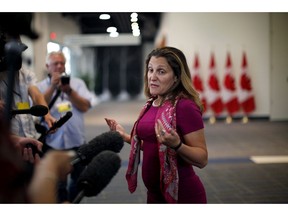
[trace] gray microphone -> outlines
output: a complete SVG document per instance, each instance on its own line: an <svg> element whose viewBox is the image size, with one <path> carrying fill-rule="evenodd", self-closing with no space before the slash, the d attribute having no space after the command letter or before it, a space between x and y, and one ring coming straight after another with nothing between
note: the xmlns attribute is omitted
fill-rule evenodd
<svg viewBox="0 0 288 216"><path fill-rule="evenodd" d="M116 131L109 131L103 133L98 136L97 136L86 144L80 146L76 152L76 157L72 160L71 164L74 165L78 163L82 163L83 165L87 165L95 156L103 151L108 150L118 153L120 152L124 144L124 141L121 135Z"/></svg>
<svg viewBox="0 0 288 216"><path fill-rule="evenodd" d="M98 195L109 183L116 174L121 166L121 160L117 153L107 150L102 152L95 156L78 178L77 185L78 190L80 191L76 197L73 201L73 203L79 203L84 196L90 197Z"/></svg>

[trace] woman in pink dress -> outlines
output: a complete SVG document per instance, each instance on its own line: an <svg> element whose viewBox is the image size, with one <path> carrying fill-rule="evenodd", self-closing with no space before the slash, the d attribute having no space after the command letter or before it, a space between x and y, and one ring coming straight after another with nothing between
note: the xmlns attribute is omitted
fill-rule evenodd
<svg viewBox="0 0 288 216"><path fill-rule="evenodd" d="M135 123L130 134L126 133L125 129L115 120L107 118L105 119L110 129L118 131L124 139L124 141L131 144L131 148L128 167L126 175L129 190L132 194L136 189L137 185L137 174L138 166L141 160L139 152L143 151L142 170L142 175L143 181L147 190L147 203L207 203L207 201L205 189L200 179L195 172L193 167L203 168L207 165L208 155L204 132L204 125L202 117L203 105L202 105L198 94L192 86L190 71L184 53L178 49L173 47L164 47L153 50L148 56L146 62L144 85L144 92L148 99L140 113L139 117Z"/></svg>

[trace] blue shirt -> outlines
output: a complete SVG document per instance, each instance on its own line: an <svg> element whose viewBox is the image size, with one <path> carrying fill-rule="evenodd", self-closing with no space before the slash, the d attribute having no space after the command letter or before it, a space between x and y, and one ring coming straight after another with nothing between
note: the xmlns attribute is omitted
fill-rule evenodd
<svg viewBox="0 0 288 216"><path fill-rule="evenodd" d="M59 112L59 105L67 103L71 104L71 111L73 114L71 118L59 128L57 130L55 133L47 135L46 138L46 143L53 148L58 150L69 149L80 146L85 143L84 113L76 108L70 101L68 95L63 92L61 92L54 104L49 111L54 118L59 119L68 112ZM70 84L71 88L75 91L82 97L86 99L90 102L90 107L92 107L95 99L95 95L90 92L87 87L83 80L75 77L70 77ZM41 92L44 93L50 85L50 79L49 77L36 84ZM53 94L51 99L56 95L56 89Z"/></svg>

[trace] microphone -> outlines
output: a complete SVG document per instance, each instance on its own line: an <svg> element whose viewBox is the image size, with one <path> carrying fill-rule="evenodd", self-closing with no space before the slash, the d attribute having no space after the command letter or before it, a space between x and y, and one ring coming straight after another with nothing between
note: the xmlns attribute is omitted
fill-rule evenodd
<svg viewBox="0 0 288 216"><path fill-rule="evenodd" d="M51 128L50 127L49 132L55 129L59 128L71 118L73 114L72 113L71 111L68 111L66 114L53 124Z"/></svg>
<svg viewBox="0 0 288 216"><path fill-rule="evenodd" d="M45 116L48 112L48 108L46 106L40 105L34 105L36 106L32 106L30 109L26 109L12 110L11 113L12 117L13 115L22 114L30 114L34 116Z"/></svg>
<svg viewBox="0 0 288 216"><path fill-rule="evenodd" d="M121 160L117 153L107 150L100 153L92 159L91 163L87 166L85 170L82 172L77 181L77 187L79 191L80 191L76 197L73 201L73 203L80 203L81 199L85 196L90 197L98 195L109 183L116 174L121 166Z"/></svg>
<svg viewBox="0 0 288 216"><path fill-rule="evenodd" d="M48 129L50 130L48 130L44 133L42 133L40 137L37 139L42 142L43 142L44 139L46 135L47 135L52 131L58 128L59 128L73 116L71 115L73 115L71 111L68 111L67 113L52 125L53 126Z"/></svg>
<svg viewBox="0 0 288 216"><path fill-rule="evenodd" d="M76 152L77 156L72 160L71 164L74 165L80 162L84 165L86 165L98 154L103 151L108 150L118 153L119 153L123 146L124 145L124 141L122 137L119 132L115 131L107 131L109 132L105 132L98 136L93 139L86 144L80 146Z"/></svg>

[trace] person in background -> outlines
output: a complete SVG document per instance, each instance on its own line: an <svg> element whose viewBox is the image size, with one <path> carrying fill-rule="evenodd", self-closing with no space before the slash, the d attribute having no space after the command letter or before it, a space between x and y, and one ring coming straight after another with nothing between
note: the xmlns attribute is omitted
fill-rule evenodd
<svg viewBox="0 0 288 216"><path fill-rule="evenodd" d="M204 132L204 123L202 119L202 115L203 107L200 101L199 96L192 85L190 73L185 56L179 49L172 47L163 47L152 51L148 56L146 62L144 84L144 91L148 99L133 127L131 134L126 133L123 127L115 119L105 118L110 130L118 131L126 142L131 144L131 148L128 167L126 175L129 190L132 194L136 189L137 185L137 171L140 158L140 150L143 150L142 173L143 181L147 189L147 203L207 203L206 192L203 184L195 172L193 167L203 168L207 165L208 155Z"/></svg>
<svg viewBox="0 0 288 216"><path fill-rule="evenodd" d="M11 90L13 94L13 98L11 106L12 110L25 109L30 109L30 102L31 100L33 105L42 105L48 107L48 106L43 95L39 90L36 85L37 80L34 72L22 68L22 62L14 62L14 66L17 70L15 71L15 75L14 88L9 90L8 81L8 76L11 71L8 70L8 64L5 60L5 53L4 48L5 44L13 40L18 41L20 47L22 47L22 53L27 49L27 46L21 42L20 34L16 34L16 33L12 35L4 30L0 31L0 43L4 45L0 47L0 51L1 59L4 59L3 61L0 61L0 100L3 106L5 106L5 100L7 95L7 91ZM19 115L12 116L11 123L11 133L15 135L37 139L39 135L36 130L33 118L31 114L23 114ZM56 119L51 116L50 111L43 117L49 128L50 128L56 120Z"/></svg>
<svg viewBox="0 0 288 216"><path fill-rule="evenodd" d="M44 152L50 149L65 150L77 150L81 145L85 144L84 115L94 104L95 97L88 89L84 81L76 77L68 77L65 72L65 67L66 59L63 52L58 52L52 52L47 55L46 62L46 66L48 74L47 78L38 83L37 86L44 95L47 103L51 106L51 101L54 101L51 107L50 111L53 116L58 119L65 115L69 110L74 115L54 133L47 135L43 149ZM76 184L78 177L85 168L79 164L73 169L68 182L68 191L67 188L67 181L61 182L59 186L59 202L64 202L66 201L71 202L77 196L77 189Z"/></svg>

